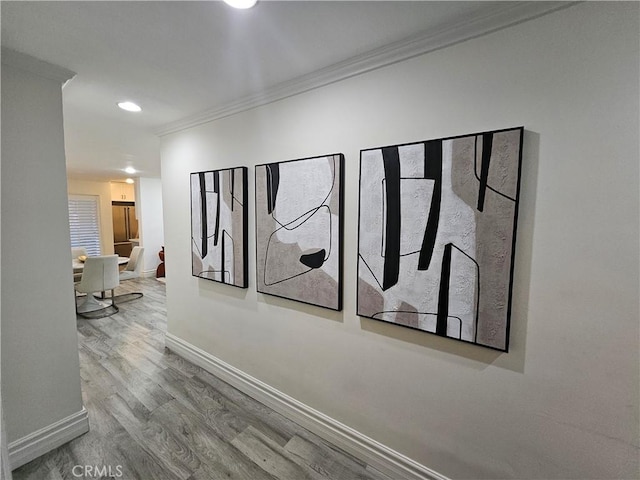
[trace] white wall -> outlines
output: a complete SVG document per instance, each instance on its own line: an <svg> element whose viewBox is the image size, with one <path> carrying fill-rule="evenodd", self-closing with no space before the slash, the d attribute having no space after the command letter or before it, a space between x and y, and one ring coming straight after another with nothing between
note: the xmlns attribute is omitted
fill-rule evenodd
<svg viewBox="0 0 640 480"><path fill-rule="evenodd" d="M159 178L138 178L138 184L137 199L136 203L140 227L141 246L145 247L143 270L147 276L155 276L156 269L160 262L158 254L164 244L164 230L162 200L162 184Z"/></svg>
<svg viewBox="0 0 640 480"><path fill-rule="evenodd" d="M445 475L457 478L631 478L638 476L639 292L639 5L635 3L586 3L504 30L240 114L164 137L161 145L164 202L169 332L305 403ZM359 149L516 126L526 127L516 258L510 354L506 354L355 316L358 173ZM341 152L346 155L344 312L338 313L256 293L253 200L250 194L250 287L246 291L190 277L189 172L248 164L252 192L254 164Z"/></svg>
<svg viewBox="0 0 640 480"><path fill-rule="evenodd" d="M2 397L2 387L0 390L0 480L11 480L12 478L11 469L9 463L9 457L5 423L3 402ZM2 329L0 324L0 388L2 383L2 340L1 333ZM1 222L0 225L0 273L2 269L1 266ZM0 215L1 213L1 172L2 170L0 166ZM1 276L0 274L0 301L1 299ZM0 304L0 313L1 311L1 302Z"/></svg>
<svg viewBox="0 0 640 480"><path fill-rule="evenodd" d="M1 276L2 360L2 398L9 444L72 415L82 410L72 278L62 115L61 82L33 74L5 64L5 53L3 49L2 82L2 160L1 172L2 237L1 244L2 266Z"/></svg>
<svg viewBox="0 0 640 480"><path fill-rule="evenodd" d="M68 180L68 195L90 195L99 197L100 234L101 250L101 255L109 255L114 254L113 222L112 213L111 188L110 182L89 181L70 178Z"/></svg>

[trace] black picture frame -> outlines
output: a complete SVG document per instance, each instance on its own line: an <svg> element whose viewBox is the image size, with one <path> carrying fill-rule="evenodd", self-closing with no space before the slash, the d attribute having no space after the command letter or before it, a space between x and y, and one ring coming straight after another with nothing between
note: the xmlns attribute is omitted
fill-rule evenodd
<svg viewBox="0 0 640 480"><path fill-rule="evenodd" d="M343 309L343 241L344 197L344 154L333 154L255 165L256 274L256 288L257 292L338 311Z"/></svg>
<svg viewBox="0 0 640 480"><path fill-rule="evenodd" d="M521 180L524 127L510 128L361 150L360 159L356 312L358 316L374 319L505 352L509 349L516 234Z"/></svg>
<svg viewBox="0 0 640 480"><path fill-rule="evenodd" d="M190 178L192 276L241 288L248 288L248 167L241 167L192 172Z"/></svg>

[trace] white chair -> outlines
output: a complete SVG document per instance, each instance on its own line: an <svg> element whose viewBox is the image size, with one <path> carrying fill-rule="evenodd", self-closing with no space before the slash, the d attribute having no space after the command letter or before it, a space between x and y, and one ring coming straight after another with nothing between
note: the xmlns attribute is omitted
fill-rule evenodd
<svg viewBox="0 0 640 480"><path fill-rule="evenodd" d="M129 261L124 269L120 273L120 280L124 281L141 277L143 259L144 247L137 246L133 248L129 258ZM131 293L122 294L117 296L119 303L125 302L140 298L143 296L143 292L129 292Z"/></svg>
<svg viewBox="0 0 640 480"><path fill-rule="evenodd" d="M142 269L142 256L144 252L144 248L139 246L135 246L130 254L129 261L124 270L120 272L120 280L127 280L140 277Z"/></svg>
<svg viewBox="0 0 640 480"><path fill-rule="evenodd" d="M120 311L115 302L114 290L119 284L118 255L108 255L102 256L87 257L82 274L81 280L75 287L76 291L82 293L86 293L84 302L76 307L76 310L79 315L86 318L100 318L112 315ZM111 304L101 301L97 301L93 294L95 292L105 292L111 289Z"/></svg>

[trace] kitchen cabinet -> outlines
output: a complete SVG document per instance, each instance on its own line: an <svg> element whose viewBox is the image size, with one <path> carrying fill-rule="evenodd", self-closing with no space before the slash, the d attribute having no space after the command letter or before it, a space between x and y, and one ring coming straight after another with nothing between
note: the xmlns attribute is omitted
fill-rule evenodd
<svg viewBox="0 0 640 480"><path fill-rule="evenodd" d="M127 257L130 256L133 246L134 241L139 243L138 234L138 222L135 213L135 207L133 202L113 202L112 207L113 228L114 240L114 250L116 254Z"/></svg>
<svg viewBox="0 0 640 480"><path fill-rule="evenodd" d="M135 192L134 185L121 182L111 182L111 198L112 202L120 202L124 201L129 202L135 202Z"/></svg>

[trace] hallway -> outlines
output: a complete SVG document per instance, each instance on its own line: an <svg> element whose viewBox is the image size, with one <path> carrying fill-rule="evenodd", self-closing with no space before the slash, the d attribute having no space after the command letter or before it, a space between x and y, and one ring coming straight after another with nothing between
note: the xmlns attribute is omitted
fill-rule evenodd
<svg viewBox="0 0 640 480"><path fill-rule="evenodd" d="M151 278L124 282L116 292L143 291L145 296L140 300L122 304L119 313L111 317L95 320L77 319L83 400L89 414L91 432L13 471L14 480L114 478L150 480L269 479L362 479L383 480L387 477L336 448L203 370L163 348L166 326L165 285Z"/></svg>

